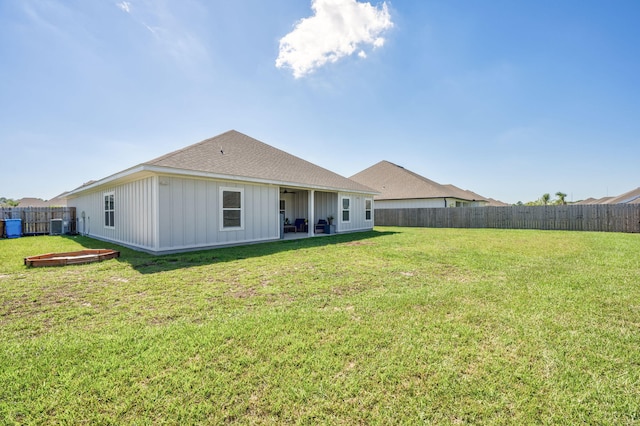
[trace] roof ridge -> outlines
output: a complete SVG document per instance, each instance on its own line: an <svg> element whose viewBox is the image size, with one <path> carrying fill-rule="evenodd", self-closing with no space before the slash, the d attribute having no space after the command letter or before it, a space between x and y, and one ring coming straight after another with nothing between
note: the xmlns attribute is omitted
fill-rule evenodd
<svg viewBox="0 0 640 426"><path fill-rule="evenodd" d="M433 198L454 198L471 201L480 200L486 201L486 198L472 191L462 189L452 184L444 185L403 167L386 160L383 160L364 170L350 177L362 184L371 186L382 193L377 199Z"/></svg>
<svg viewBox="0 0 640 426"><path fill-rule="evenodd" d="M143 163L142 165L165 167L223 175L259 179L266 179L275 183L309 185L333 189L372 193L376 191L364 185L286 151L266 143L260 140L235 130L230 130L221 134L177 150Z"/></svg>

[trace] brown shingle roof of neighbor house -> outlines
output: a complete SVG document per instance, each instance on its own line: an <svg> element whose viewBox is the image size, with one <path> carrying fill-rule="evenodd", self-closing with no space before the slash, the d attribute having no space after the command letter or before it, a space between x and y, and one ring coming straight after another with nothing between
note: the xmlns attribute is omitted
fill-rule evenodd
<svg viewBox="0 0 640 426"><path fill-rule="evenodd" d="M620 204L618 203L634 204L638 203L640 198L640 187L622 194L607 201L607 204Z"/></svg>
<svg viewBox="0 0 640 426"><path fill-rule="evenodd" d="M144 165L175 169L176 171L185 170L229 176L235 178L242 177L270 181L283 184L306 185L317 188L321 188L371 193L377 192L370 188L274 147L234 130L222 134L159 157L142 164Z"/></svg>
<svg viewBox="0 0 640 426"><path fill-rule="evenodd" d="M388 161L382 161L350 177L350 179L375 189L381 193L373 198L377 200L418 199L427 198L456 198L464 200L485 200L485 198L471 192L463 190L452 185L442 185L395 164Z"/></svg>
<svg viewBox="0 0 640 426"><path fill-rule="evenodd" d="M580 205L607 204L640 204L640 187L635 189L627 192L618 196L609 196L596 199L592 197L579 201L573 204Z"/></svg>
<svg viewBox="0 0 640 426"><path fill-rule="evenodd" d="M491 198L487 198L488 204L488 206L495 207L502 207L509 206L510 204Z"/></svg>
<svg viewBox="0 0 640 426"><path fill-rule="evenodd" d="M598 199L590 198L587 199L576 203L574 204L609 204L610 202L614 197L603 197Z"/></svg>
<svg viewBox="0 0 640 426"><path fill-rule="evenodd" d="M67 203L65 198L66 192L48 200L43 200L39 198L31 197L25 197L19 200L18 201L18 207L66 207Z"/></svg>
<svg viewBox="0 0 640 426"><path fill-rule="evenodd" d="M487 201L487 199L476 193L472 191L462 189L454 185L450 184L442 185L453 190L455 194L460 194L460 196L456 196L456 198L460 198L472 201Z"/></svg>
<svg viewBox="0 0 640 426"><path fill-rule="evenodd" d="M582 205L595 204L597 200L595 198L591 197L589 197L589 198L575 202L574 205Z"/></svg>
<svg viewBox="0 0 640 426"><path fill-rule="evenodd" d="M46 201L39 198L29 197L25 197L18 200L18 207L44 207L48 206Z"/></svg>
<svg viewBox="0 0 640 426"><path fill-rule="evenodd" d="M594 204L609 204L610 202L614 197L612 196L606 196L608 197L603 197L595 201Z"/></svg>

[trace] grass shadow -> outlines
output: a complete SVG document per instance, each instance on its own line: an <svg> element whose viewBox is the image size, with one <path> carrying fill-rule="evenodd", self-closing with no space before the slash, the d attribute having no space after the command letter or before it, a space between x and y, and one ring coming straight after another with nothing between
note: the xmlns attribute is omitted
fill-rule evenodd
<svg viewBox="0 0 640 426"><path fill-rule="evenodd" d="M87 249L97 249L106 248L120 251L120 257L114 260L127 263L139 273L150 274L215 263L226 262L271 255L284 252L302 249L348 243L355 243L359 241L395 234L395 232L371 230L372 231L341 234L319 237L251 244L247 245L193 251L162 255L155 255L138 251L111 243L83 236L66 236Z"/></svg>

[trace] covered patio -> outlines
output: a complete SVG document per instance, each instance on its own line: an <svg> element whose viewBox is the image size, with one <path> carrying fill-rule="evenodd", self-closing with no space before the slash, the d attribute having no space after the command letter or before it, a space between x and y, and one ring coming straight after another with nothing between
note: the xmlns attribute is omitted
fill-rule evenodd
<svg viewBox="0 0 640 426"><path fill-rule="evenodd" d="M281 238L288 239L304 238L319 235L326 235L337 232L334 223L338 213L338 193L295 187L281 187L279 204L281 227ZM333 221L332 225L328 223Z"/></svg>

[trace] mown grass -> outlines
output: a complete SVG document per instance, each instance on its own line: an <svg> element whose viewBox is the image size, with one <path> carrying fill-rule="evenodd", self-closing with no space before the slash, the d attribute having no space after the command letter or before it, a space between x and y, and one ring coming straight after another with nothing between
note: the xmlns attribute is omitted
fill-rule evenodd
<svg viewBox="0 0 640 426"><path fill-rule="evenodd" d="M99 263L61 268L25 268L21 261L27 255L111 245L80 237L35 237L0 241L0 422L7 424L264 424L283 423L306 424L640 424L640 235L543 231L379 228L372 232L154 257L122 248L122 258Z"/></svg>

